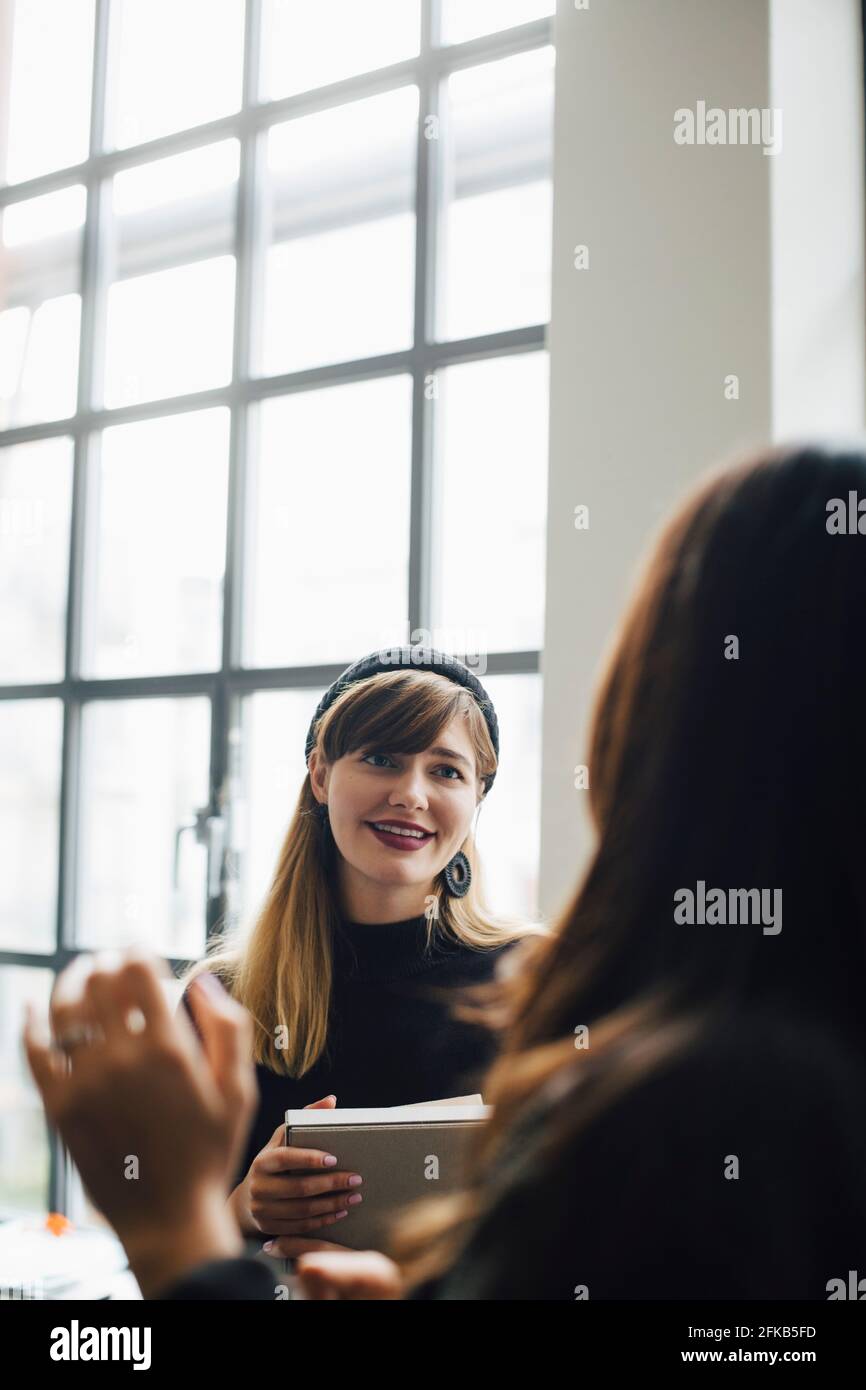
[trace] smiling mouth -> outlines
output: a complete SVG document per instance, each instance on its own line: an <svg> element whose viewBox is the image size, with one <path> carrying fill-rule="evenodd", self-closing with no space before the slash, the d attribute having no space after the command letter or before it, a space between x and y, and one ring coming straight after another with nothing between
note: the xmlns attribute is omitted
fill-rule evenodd
<svg viewBox="0 0 866 1390"><path fill-rule="evenodd" d="M425 845L435 837L435 832L428 832L422 833L410 831L406 829L384 829L385 823L365 822L381 842L397 849L406 850L416 849Z"/></svg>

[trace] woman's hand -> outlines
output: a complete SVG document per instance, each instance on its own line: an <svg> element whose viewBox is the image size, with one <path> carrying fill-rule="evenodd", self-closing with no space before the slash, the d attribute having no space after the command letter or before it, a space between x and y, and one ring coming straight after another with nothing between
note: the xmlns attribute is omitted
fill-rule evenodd
<svg viewBox="0 0 866 1390"><path fill-rule="evenodd" d="M310 1239L310 1234L337 1223L362 1199L358 1190L362 1177L347 1170L337 1170L325 1151L284 1145L285 1127L282 1123L253 1161L245 1179L233 1192L229 1200L245 1232L275 1238L268 1242L267 1253L277 1257L293 1258L305 1251L344 1249L333 1242ZM329 1096L304 1108L333 1108L337 1097ZM301 1176L293 1170L300 1170L317 1170Z"/></svg>
<svg viewBox="0 0 866 1390"><path fill-rule="evenodd" d="M145 1297L203 1260L243 1252L237 1226L225 1209L225 1186L240 1156L258 1098L251 1056L252 1026L248 1015L211 975L199 977L189 989L202 1043L185 1015L172 1016L162 986L169 972L159 959L130 951L118 962L80 957L59 976L51 1002L51 1021L57 1045L37 1033L33 1011L29 1009L23 1038L30 1068L40 1091L49 1123L60 1132L97 1207L106 1215L124 1245Z"/></svg>
<svg viewBox="0 0 866 1390"><path fill-rule="evenodd" d="M403 1283L399 1268L392 1260L377 1251L306 1254L299 1258L296 1269L301 1289L307 1300L395 1300L403 1297Z"/></svg>

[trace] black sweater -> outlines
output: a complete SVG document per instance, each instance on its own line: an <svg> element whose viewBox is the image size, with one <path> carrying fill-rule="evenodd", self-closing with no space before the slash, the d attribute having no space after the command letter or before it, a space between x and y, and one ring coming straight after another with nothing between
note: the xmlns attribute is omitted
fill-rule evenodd
<svg viewBox="0 0 866 1390"><path fill-rule="evenodd" d="M333 1093L340 1108L401 1105L475 1093L495 1054L495 1037L484 1027L452 1018L450 1011L458 987L490 981L498 962L511 945L482 950L468 948L437 931L431 952L426 951L427 923L423 916L397 922L373 925L343 922L333 941L334 978L327 1050L310 1071L298 1079L278 1074L261 1064L255 1067L260 1099L246 1149L232 1186L244 1179L254 1158L269 1141L288 1108L300 1109Z"/></svg>
<svg viewBox="0 0 866 1390"><path fill-rule="evenodd" d="M584 1288L589 1299L827 1300L839 1279L847 1287L850 1270L866 1276L866 1070L864 1059L824 1030L807 1030L797 1021L755 1015L737 1019L687 1056L648 1077L572 1137L554 1157L540 1154L540 1143L573 1103L573 1077L543 1090L506 1145L484 1186L490 1206L456 1263L443 1277L414 1291L415 1299L480 1300L574 1300ZM273 1298L275 1275L255 1260L203 1264L161 1295L166 1298ZM733 1156L739 1161L739 1177L726 1176Z"/></svg>

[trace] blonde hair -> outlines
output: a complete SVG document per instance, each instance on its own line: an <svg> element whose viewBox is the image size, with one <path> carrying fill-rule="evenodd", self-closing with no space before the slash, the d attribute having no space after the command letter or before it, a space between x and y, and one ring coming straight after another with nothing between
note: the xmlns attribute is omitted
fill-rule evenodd
<svg viewBox="0 0 866 1390"><path fill-rule="evenodd" d="M326 1048L332 983L332 932L340 917L332 859L308 769L279 854L276 869L262 909L247 939L232 929L215 937L207 957L189 968L183 977L183 987L204 970L218 973L232 996L248 1010L255 1024L254 1059L274 1071L300 1078L313 1066ZM378 673L346 688L321 717L315 731L317 757L329 764L354 751L382 748L398 753L421 752L455 717L464 717L481 779L496 770L496 757L483 713L467 690L430 670L397 670ZM461 899L448 894L442 873L435 883L434 902L427 907L428 945L436 928L467 946L483 950L547 931L542 924L492 913L485 904L482 868L471 831L460 846L471 864L471 887Z"/></svg>

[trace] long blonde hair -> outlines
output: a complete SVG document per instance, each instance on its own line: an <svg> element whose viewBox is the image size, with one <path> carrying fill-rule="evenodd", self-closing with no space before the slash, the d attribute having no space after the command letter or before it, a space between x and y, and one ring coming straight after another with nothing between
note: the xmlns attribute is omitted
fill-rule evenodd
<svg viewBox="0 0 866 1390"><path fill-rule="evenodd" d="M254 1060L278 1072L300 1078L313 1066L325 1050L332 983L332 933L340 917L331 831L323 831L308 769L279 854L276 869L262 909L246 940L237 928L217 935L206 958L189 968L182 978L184 987L203 970L217 972L234 998L246 1008L255 1022ZM496 756L482 712L470 692L430 670L401 669L377 673L346 688L323 714L315 731L317 757L329 764L356 750L382 748L395 753L421 752L455 717L464 717L481 779L496 771ZM493 913L486 907L481 862L470 830L461 846L472 868L470 890L460 899L447 893L442 873L435 885L434 901L427 906L428 944L436 928L467 946L486 950L546 930L541 924Z"/></svg>

